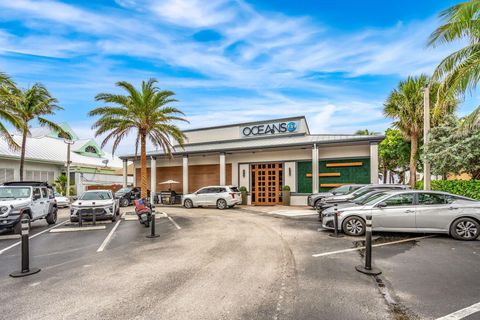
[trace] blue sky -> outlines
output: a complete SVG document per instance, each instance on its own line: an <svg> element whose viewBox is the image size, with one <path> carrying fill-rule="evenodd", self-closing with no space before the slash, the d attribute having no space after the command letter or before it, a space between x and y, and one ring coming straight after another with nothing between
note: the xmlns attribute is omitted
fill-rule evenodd
<svg viewBox="0 0 480 320"><path fill-rule="evenodd" d="M58 99L65 110L54 116L57 121L68 121L81 137L92 137L90 127L93 121L85 114L98 104L93 99L98 92L116 92L115 81L125 80L138 85L142 79L157 78L161 88L175 91L180 101L177 106L184 110L191 123L182 127L188 128L295 115L306 115L313 133L351 133L363 127L382 132L390 123L382 114L382 104L392 88L408 75L430 74L441 59L454 50L456 45L433 49L425 47L427 38L438 24L437 13L459 1L412 0L396 1L314 1L268 0L264 1L192 0L123 0L71 1L16 0L0 2L0 70L9 73L23 88L38 82L45 84ZM475 93L459 109L459 115L467 114L480 101ZM133 141L130 137L119 149L119 153L131 152Z"/></svg>

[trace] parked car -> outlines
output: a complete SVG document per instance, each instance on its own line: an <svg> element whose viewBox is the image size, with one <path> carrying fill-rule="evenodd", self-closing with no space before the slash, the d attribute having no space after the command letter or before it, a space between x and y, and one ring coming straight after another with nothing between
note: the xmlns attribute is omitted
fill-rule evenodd
<svg viewBox="0 0 480 320"><path fill-rule="evenodd" d="M198 190L194 193L188 194L183 197L183 204L185 208L201 207L206 206L215 206L219 209L233 208L237 204L241 204L241 194L236 186L208 186Z"/></svg>
<svg viewBox="0 0 480 320"><path fill-rule="evenodd" d="M70 199L65 196L64 196L57 192L55 192L54 195L55 199L57 203L57 207L60 208L62 208L69 207L70 203Z"/></svg>
<svg viewBox="0 0 480 320"><path fill-rule="evenodd" d="M70 222L78 222L80 212L82 215L82 219L92 219L94 212L97 219L110 219L111 221L115 221L119 212L119 200L114 198L111 190L90 190L82 193L80 197L70 205Z"/></svg>
<svg viewBox="0 0 480 320"><path fill-rule="evenodd" d="M402 190L406 190L410 187L406 185L394 184L370 184L362 187L350 193L342 195L336 195L328 197L321 199L320 203L317 209L320 213L325 208L330 207L330 205L346 202L353 200L374 190L383 190L387 189L394 190L392 189Z"/></svg>
<svg viewBox="0 0 480 320"><path fill-rule="evenodd" d="M347 184L332 189L327 192L316 193L312 194L307 197L307 205L312 207L317 208L318 205L320 205L320 200L324 198L336 195L342 195L350 193L366 185L364 184Z"/></svg>
<svg viewBox="0 0 480 320"><path fill-rule="evenodd" d="M114 195L115 199L118 199L121 207L125 207L131 205L133 205L135 200L137 200L141 199L141 188L139 187L126 187L128 188L123 188L118 190ZM150 195L150 190L147 190L147 193L149 197Z"/></svg>
<svg viewBox="0 0 480 320"><path fill-rule="evenodd" d="M406 191L387 191L383 196L374 199L360 206L345 207L337 211L338 221L338 229L348 235L359 236L365 234L365 215L372 214L373 231L428 233L439 233L448 234L459 240L475 240L480 234L480 201L444 192L408 190ZM332 207L325 211L322 226L327 229L334 229L334 211Z"/></svg>
<svg viewBox="0 0 480 320"><path fill-rule="evenodd" d="M45 219L49 225L57 223L57 205L54 196L53 188L44 182L26 181L22 182L8 182L0 186L0 230L9 229L13 229L15 233L21 233L21 219L28 219L29 223L36 220Z"/></svg>

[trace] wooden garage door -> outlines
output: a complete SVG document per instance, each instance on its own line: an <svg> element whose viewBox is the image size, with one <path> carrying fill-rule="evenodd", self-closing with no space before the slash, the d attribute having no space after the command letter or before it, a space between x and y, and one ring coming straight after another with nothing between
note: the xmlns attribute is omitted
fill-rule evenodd
<svg viewBox="0 0 480 320"><path fill-rule="evenodd" d="M220 181L220 167L217 163L212 165L195 165L189 166L189 192L193 192L204 186L213 185L218 185ZM160 182L168 180L174 180L181 183L172 185L172 189L179 193L184 193L183 188L183 166L175 166L173 167L157 167L157 191L167 190L169 185L161 185ZM226 164L226 184L232 184L232 164ZM140 169L137 167L136 174L136 186L140 186ZM150 168L147 168L147 180L148 186L150 189Z"/></svg>

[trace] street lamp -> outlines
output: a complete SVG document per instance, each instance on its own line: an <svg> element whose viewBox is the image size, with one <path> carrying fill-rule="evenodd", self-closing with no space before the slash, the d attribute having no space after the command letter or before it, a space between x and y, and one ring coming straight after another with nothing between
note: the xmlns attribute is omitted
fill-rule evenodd
<svg viewBox="0 0 480 320"><path fill-rule="evenodd" d="M426 157L426 152L428 147L430 130L430 83L424 89L424 147L424 190L431 190L431 171L430 164Z"/></svg>
<svg viewBox="0 0 480 320"><path fill-rule="evenodd" d="M72 139L64 138L64 141L67 145L67 153L66 172L67 179L66 186L66 197L69 197L70 193L70 164L71 162L70 157L70 153L71 145L74 144L74 141L70 140Z"/></svg>

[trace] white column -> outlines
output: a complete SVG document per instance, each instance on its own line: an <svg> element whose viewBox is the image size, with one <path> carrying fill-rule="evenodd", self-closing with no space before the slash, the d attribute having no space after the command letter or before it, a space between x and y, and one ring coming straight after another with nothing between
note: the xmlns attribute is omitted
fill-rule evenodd
<svg viewBox="0 0 480 320"><path fill-rule="evenodd" d="M319 180L318 173L319 175L318 156L318 149L316 144L314 144L312 150L312 193L318 193L319 191Z"/></svg>
<svg viewBox="0 0 480 320"><path fill-rule="evenodd" d="M379 165L378 150L378 143L371 143L370 146L370 162L371 182L373 184L378 184L378 177L379 173L378 170Z"/></svg>
<svg viewBox="0 0 480 320"><path fill-rule="evenodd" d="M123 161L123 188L126 188L128 183L128 163L126 159L124 160Z"/></svg>
<svg viewBox="0 0 480 320"><path fill-rule="evenodd" d="M150 198L152 205L154 204L154 197L156 193L156 159L155 157L151 157L150 174L150 178L151 184L150 189L151 193Z"/></svg>
<svg viewBox="0 0 480 320"><path fill-rule="evenodd" d="M220 185L226 185L226 157L225 153L220 153Z"/></svg>
<svg viewBox="0 0 480 320"><path fill-rule="evenodd" d="M188 156L183 156L183 193L184 195L188 193L189 192L188 169Z"/></svg>

